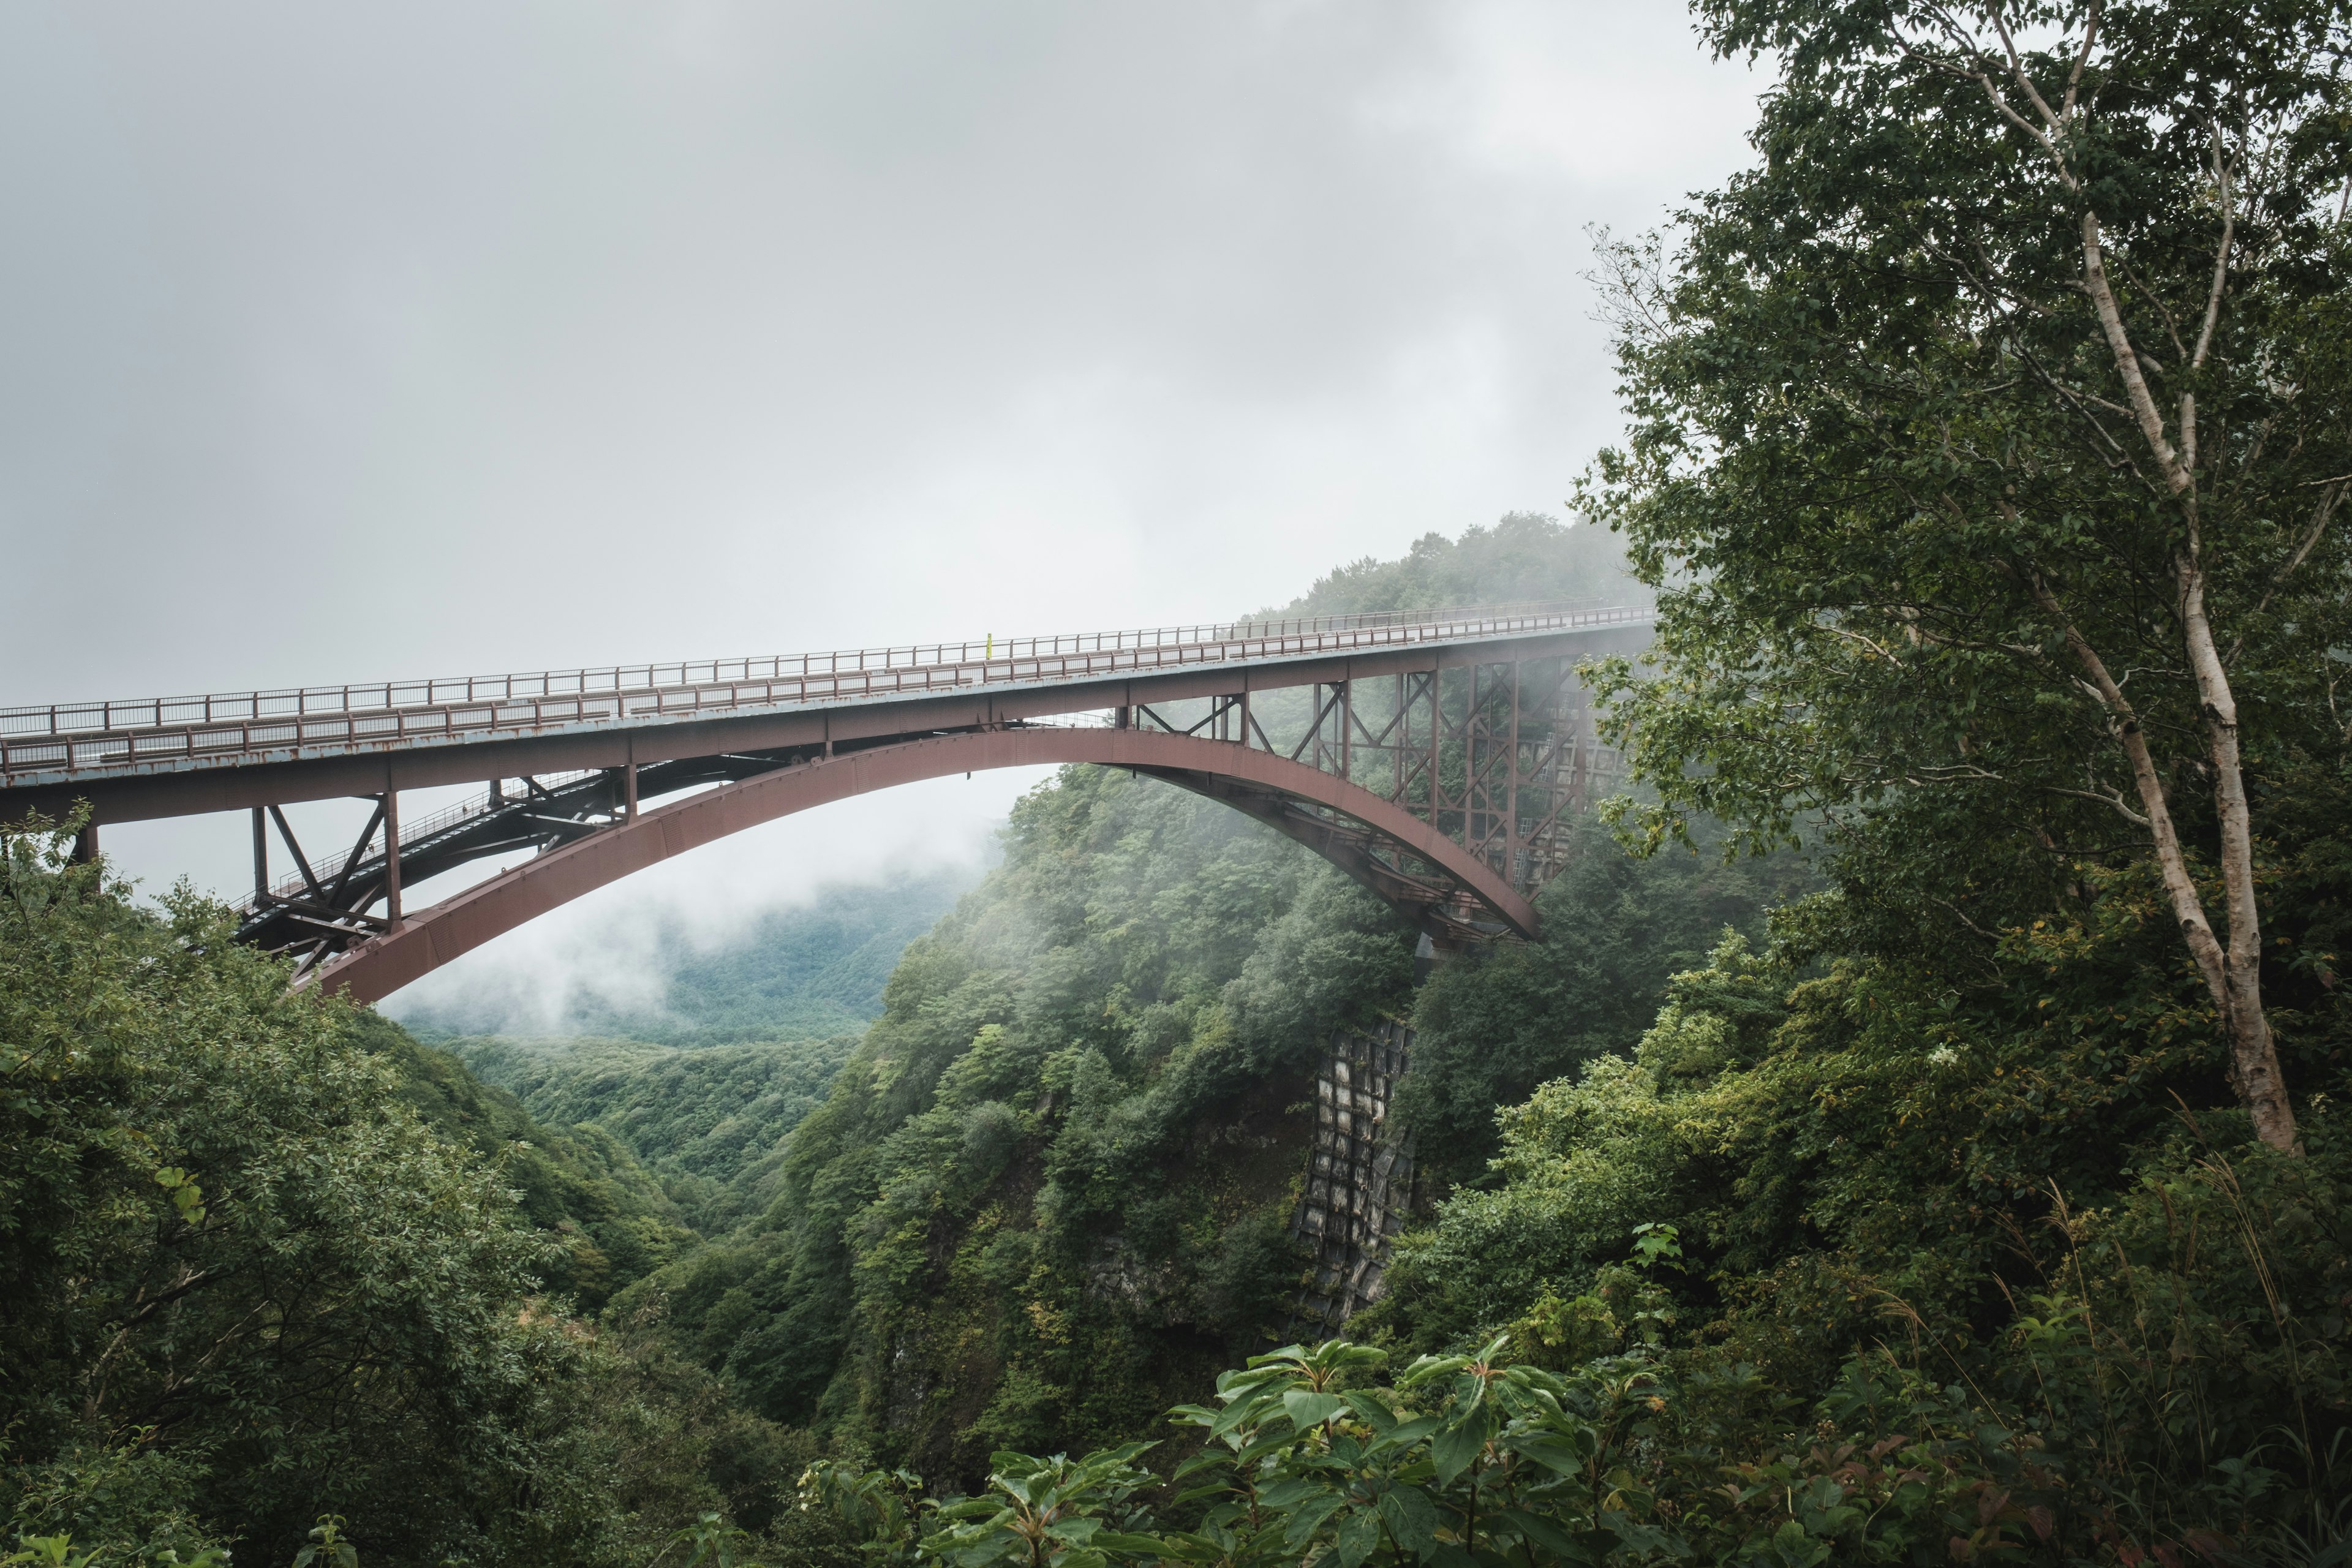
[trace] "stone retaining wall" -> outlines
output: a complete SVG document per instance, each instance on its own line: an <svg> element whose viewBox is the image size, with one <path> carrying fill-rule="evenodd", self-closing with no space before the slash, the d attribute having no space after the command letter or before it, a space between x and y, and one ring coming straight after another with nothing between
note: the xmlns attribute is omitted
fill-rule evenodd
<svg viewBox="0 0 2352 1568"><path fill-rule="evenodd" d="M1329 1047L1318 1081L1317 1125L1307 1184L1294 1222L1293 1237L1312 1254L1313 1280L1303 1289L1284 1336L1286 1341L1307 1342L1335 1334L1349 1317L1381 1295L1391 1244L1412 1205L1414 1168L1410 1131L1394 1127L1387 1118L1392 1089L1406 1068L1412 1032L1402 1024L1390 1023L1372 1032L1341 1037Z"/></svg>

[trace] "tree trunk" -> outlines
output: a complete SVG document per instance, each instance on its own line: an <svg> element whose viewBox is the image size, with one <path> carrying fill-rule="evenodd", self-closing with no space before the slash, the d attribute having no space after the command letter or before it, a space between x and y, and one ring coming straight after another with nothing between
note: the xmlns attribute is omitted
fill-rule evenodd
<svg viewBox="0 0 2352 1568"><path fill-rule="evenodd" d="M2250 819L2239 745L2238 719L2233 694L2205 611L2201 570L2192 557L2179 563L2184 638L2208 730L2229 932L2224 965L2223 1016L2231 1053L2231 1078L2263 1142L2284 1152L2300 1152L2297 1129L2260 992L2261 932Z"/></svg>
<svg viewBox="0 0 2352 1568"><path fill-rule="evenodd" d="M2192 394L2180 397L2180 447L2169 440L2105 273L2098 217L2087 210L2082 216L2084 281L2133 411L2165 486L2181 508L2186 537L2173 562L2185 647L2208 732L2229 931L2226 951L2216 939L2189 873L2140 726L2120 689L2069 621L2065 632L2100 691L2132 763L2168 894L2185 938L2214 998L2230 1046L2231 1079L2263 1143L2284 1152L2300 1152L2296 1126L2260 993L2261 926L2234 697L2206 614L2196 479L2196 411ZM2224 275L2217 269L2208 326L2199 343L2200 361L2209 341Z"/></svg>
<svg viewBox="0 0 2352 1568"><path fill-rule="evenodd" d="M2225 949L2210 926L2168 809L2168 800L2137 712L2108 668L2038 575L2031 581L2035 598L2056 621L2108 714L2111 727L2130 765L2163 883L2182 936L2209 988L2231 1049L2231 1081L2252 1114L2256 1132L2270 1147L2298 1152L2294 1122L2259 993L2259 921L2251 917L2242 928L2232 911L2230 948ZM2242 774L2236 764L2234 708L2231 708L2227 737L2231 765L2225 773L2217 769L2217 799L2224 789L2234 793L2241 826L2246 823ZM2250 833L2243 840L2244 897L2251 912L2252 898ZM2226 700L2229 694L2225 679L2220 687ZM2225 883L2236 887L2225 869Z"/></svg>

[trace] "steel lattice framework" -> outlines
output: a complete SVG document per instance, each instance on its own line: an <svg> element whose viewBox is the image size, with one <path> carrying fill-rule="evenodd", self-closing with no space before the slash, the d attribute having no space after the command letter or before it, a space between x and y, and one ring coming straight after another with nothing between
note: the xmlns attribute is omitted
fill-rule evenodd
<svg viewBox="0 0 2352 1568"><path fill-rule="evenodd" d="M1212 625L527 674L0 709L0 822L84 814L83 852L94 852L99 824L232 809L251 811L256 876L239 936L298 958L300 974L373 1000L546 910L656 860L794 810L928 776L1056 761L1126 767L1230 804L1321 853L1447 944L1536 927L1529 898L1563 866L1565 822L1615 783L1620 759L1597 742L1576 667L1580 658L1647 642L1646 609L1553 604ZM284 804L350 795L373 802L368 824L347 851L313 859L286 823ZM425 910L408 908L402 890L473 862L519 857L521 864ZM488 779L483 794L425 818L402 821L401 791ZM289 875L269 876L273 837L292 859Z"/></svg>

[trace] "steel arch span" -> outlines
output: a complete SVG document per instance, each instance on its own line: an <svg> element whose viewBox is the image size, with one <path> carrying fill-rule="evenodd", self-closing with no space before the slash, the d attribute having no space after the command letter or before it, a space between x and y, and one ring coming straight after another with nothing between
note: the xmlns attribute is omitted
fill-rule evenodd
<svg viewBox="0 0 2352 1568"><path fill-rule="evenodd" d="M1127 768L1229 804L1309 847L1393 906L1418 915L1427 930L1537 935L1536 910L1493 867L1402 805L1315 766L1235 742L1133 728L1013 726L950 733L879 746L766 772L643 812L549 851L402 921L306 975L305 982L373 1003L494 938L590 891L677 855L769 821L857 795L955 773L1037 764L1084 763Z"/></svg>

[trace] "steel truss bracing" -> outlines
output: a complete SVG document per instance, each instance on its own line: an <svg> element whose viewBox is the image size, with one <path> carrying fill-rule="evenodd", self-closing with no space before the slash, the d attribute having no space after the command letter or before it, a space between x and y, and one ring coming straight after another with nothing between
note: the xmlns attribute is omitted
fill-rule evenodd
<svg viewBox="0 0 2352 1568"><path fill-rule="evenodd" d="M1619 784L1622 757L1599 742L1572 658L1553 658L1317 683L1273 700L1246 691L1181 708L1143 705L1120 712L1119 721L1142 729L1222 741L1268 752L1349 780L1435 827L1523 893L1536 892L1565 867L1568 823ZM1436 897L1432 869L1394 848L1368 848L1364 828L1328 806L1253 797L1250 791L1208 777L1170 780L1225 800L1338 859L1327 842L1372 864L1360 878L1393 901L1423 908L1433 936L1455 942L1496 931L1496 924L1462 896Z"/></svg>
<svg viewBox="0 0 2352 1568"><path fill-rule="evenodd" d="M415 884L481 859L545 853L629 820L638 797L738 781L809 760L823 749L790 748L769 753L730 754L569 773L494 780L482 795L407 826L394 842L386 828L385 795L375 796L375 806L352 849L314 868L277 805L253 808L256 890L245 905L236 937L268 951L295 956L299 974L390 928L400 917L392 905L401 880ZM265 817L295 863L295 872L271 884Z"/></svg>

